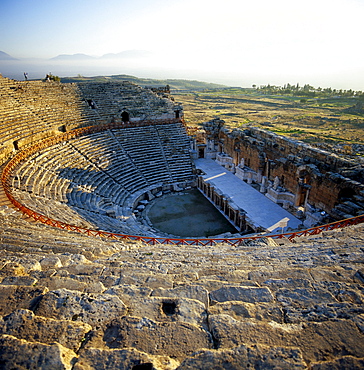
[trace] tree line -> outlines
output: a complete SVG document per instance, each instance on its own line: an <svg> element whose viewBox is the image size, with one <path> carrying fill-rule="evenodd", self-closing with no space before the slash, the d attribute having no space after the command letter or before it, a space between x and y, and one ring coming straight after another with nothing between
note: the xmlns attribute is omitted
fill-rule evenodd
<svg viewBox="0 0 364 370"><path fill-rule="evenodd" d="M357 97L364 100L364 93L361 91L355 91L351 89L347 90L339 89L332 89L331 87L325 88L318 87L316 88L308 84L301 86L300 87L299 83L295 84L290 84L288 83L283 86L277 86L268 84L259 86L256 85L252 85L253 88L260 92L264 94L289 95L303 97L311 98L322 97L331 97L335 96L344 97Z"/></svg>

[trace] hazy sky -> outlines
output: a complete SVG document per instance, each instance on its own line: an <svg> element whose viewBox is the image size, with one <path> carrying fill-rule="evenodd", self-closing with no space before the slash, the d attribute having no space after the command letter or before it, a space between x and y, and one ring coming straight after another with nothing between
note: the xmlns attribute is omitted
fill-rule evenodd
<svg viewBox="0 0 364 370"><path fill-rule="evenodd" d="M164 78L185 77L248 86L252 83L263 84L267 83L278 84L301 82L323 87L329 86L364 90L364 51L363 44L364 0L182 0L0 0L0 50L18 58L51 58L60 54L82 53L94 56L134 49L150 51L152 56L133 62L136 69L144 72L143 77L149 72Z"/></svg>

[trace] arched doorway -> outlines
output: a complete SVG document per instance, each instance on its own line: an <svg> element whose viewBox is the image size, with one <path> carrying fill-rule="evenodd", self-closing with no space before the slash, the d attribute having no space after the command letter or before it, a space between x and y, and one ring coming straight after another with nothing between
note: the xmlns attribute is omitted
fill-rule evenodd
<svg viewBox="0 0 364 370"><path fill-rule="evenodd" d="M305 207L311 187L310 182L311 184L311 176L309 172L308 172L306 168L299 168L297 172L298 176L298 183L296 197L296 203L295 201L297 207L301 207L301 206Z"/></svg>
<svg viewBox="0 0 364 370"><path fill-rule="evenodd" d="M130 116L128 112L124 110L123 110L121 114L122 123L123 122L129 122L130 120Z"/></svg>
<svg viewBox="0 0 364 370"><path fill-rule="evenodd" d="M338 203L349 200L351 200L354 195L356 195L356 193L354 189L350 188L344 188L340 190L338 196Z"/></svg>

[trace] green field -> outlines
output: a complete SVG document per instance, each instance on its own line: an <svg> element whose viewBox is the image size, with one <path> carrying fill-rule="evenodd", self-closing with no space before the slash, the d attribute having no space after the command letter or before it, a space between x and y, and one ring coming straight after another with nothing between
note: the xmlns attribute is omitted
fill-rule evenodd
<svg viewBox="0 0 364 370"><path fill-rule="evenodd" d="M360 101L355 97L326 97L304 98L299 96L283 95L270 95L264 94L254 89L226 88L228 89L207 89L203 91L186 92L178 92L174 93L175 100L183 103L186 123L190 126L199 126L203 123L214 118L223 119L228 128L243 128L250 125L256 127L260 127L270 131L322 147L331 146L338 144L345 145L348 152L352 149L348 148L354 144L364 144L364 110L352 108Z"/></svg>

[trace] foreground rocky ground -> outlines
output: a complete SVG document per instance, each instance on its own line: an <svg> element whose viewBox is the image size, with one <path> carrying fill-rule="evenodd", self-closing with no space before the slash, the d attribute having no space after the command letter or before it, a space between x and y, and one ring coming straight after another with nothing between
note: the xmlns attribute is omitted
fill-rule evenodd
<svg viewBox="0 0 364 370"><path fill-rule="evenodd" d="M363 225L323 233L314 237L298 239L294 242L263 239L238 247L223 245L209 247L157 245L147 246L132 242L108 241L53 229L23 220L16 214L1 214L0 289L0 369L7 369L233 369L364 369L364 244Z"/></svg>

